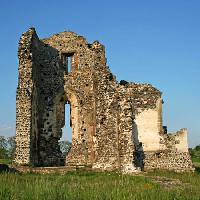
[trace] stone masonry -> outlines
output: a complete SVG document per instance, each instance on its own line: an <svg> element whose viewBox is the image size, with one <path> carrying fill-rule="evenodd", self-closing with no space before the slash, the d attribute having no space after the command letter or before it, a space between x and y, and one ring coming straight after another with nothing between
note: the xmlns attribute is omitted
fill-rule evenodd
<svg viewBox="0 0 200 200"><path fill-rule="evenodd" d="M187 129L182 129L175 134L167 134L167 130L162 124L162 100L160 91L148 84L142 84L130 83L123 80L118 83L106 64L105 49L97 40L91 44L87 43L85 38L69 31L56 34L49 38L45 39L39 39L34 28L30 28L27 32L23 33L19 42L19 48L18 52L19 62L19 74L16 103L16 148L15 163L19 165L46 166L84 166L89 167L95 170L116 170L124 172L133 172L137 170L162 169L166 169L180 171L189 171L193 170L191 160L188 152L187 135ZM72 128L72 147L66 159L63 159L58 142L62 135L62 129L65 124L65 104L70 104L70 124Z"/></svg>

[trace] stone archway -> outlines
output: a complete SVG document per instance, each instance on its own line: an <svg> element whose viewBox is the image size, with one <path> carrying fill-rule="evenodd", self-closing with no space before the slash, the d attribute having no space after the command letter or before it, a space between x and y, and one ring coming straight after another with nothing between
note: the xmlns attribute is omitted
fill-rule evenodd
<svg viewBox="0 0 200 200"><path fill-rule="evenodd" d="M79 116L78 118L79 112L79 107L77 98L75 94L72 93L74 92L69 92L65 93L66 100L65 104L69 104L70 106L70 119L67 121L70 121L70 125L72 130L71 132L72 136L72 141L71 148L67 156L66 157L65 164L68 165L73 156L72 153L74 149L76 146L76 142L78 139L79 121ZM66 118L66 116L64 117ZM66 119L64 120L66 121Z"/></svg>

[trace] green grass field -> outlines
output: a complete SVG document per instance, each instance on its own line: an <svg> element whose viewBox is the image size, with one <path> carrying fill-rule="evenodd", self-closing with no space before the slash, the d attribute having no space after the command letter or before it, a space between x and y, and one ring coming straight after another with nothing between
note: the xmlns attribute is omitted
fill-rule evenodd
<svg viewBox="0 0 200 200"><path fill-rule="evenodd" d="M62 199L70 200L132 200L137 199L148 200L153 199L165 200L174 199L172 200L181 199L200 199L200 173L184 173L180 174L172 172L161 172L143 173L140 175L133 176L114 173L71 172L70 172L69 172L64 175L49 175L27 174L19 175L21 174L3 173L0 174L0 200L64 200ZM162 180L161 183L156 183L154 179ZM169 180L176 180L173 184Z"/></svg>
<svg viewBox="0 0 200 200"><path fill-rule="evenodd" d="M0 159L0 163L3 164L7 164L7 165L11 164L12 161L8 159Z"/></svg>
<svg viewBox="0 0 200 200"><path fill-rule="evenodd" d="M97 173L81 171L79 172L69 172L64 175L55 174L53 175L42 175L29 173L25 174L5 173L0 173L0 200L135 200L152 200L168 200L191 199L200 200L200 162L194 162L196 169L196 173L178 173L166 171L158 171L146 173L142 173L134 176L117 174L118 173ZM11 161L1 158L0 163L9 164Z"/></svg>

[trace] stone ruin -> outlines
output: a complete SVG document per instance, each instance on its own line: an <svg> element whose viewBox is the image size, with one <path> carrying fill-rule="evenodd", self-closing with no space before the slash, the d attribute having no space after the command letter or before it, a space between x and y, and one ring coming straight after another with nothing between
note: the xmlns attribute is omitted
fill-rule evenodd
<svg viewBox="0 0 200 200"><path fill-rule="evenodd" d="M18 56L19 58L19 75L16 102L16 152L14 162L18 165L45 166L56 166L89 167L95 170L99 170L103 171L107 170L111 171L115 170L125 172L133 172L138 170L165 169L179 171L192 171L193 169L190 156L188 152L187 135L187 129L182 129L174 134L167 134L167 129L162 123L162 103L161 92L149 84L140 84L129 82L123 80L118 83L106 63L105 50L104 46L97 41L89 44L84 37L80 36L73 32L68 31L53 35L52 37L44 39L39 39L34 28L30 28L27 32L23 33L19 42ZM59 141L62 135L62 129L65 124L65 104L70 104L70 124L72 128L72 146L70 151L65 160L62 156L59 145Z"/></svg>

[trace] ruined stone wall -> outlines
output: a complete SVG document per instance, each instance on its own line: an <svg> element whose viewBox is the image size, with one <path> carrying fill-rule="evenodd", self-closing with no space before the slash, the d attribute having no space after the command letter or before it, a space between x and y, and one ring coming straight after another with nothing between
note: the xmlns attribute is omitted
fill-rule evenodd
<svg viewBox="0 0 200 200"><path fill-rule="evenodd" d="M191 159L188 151L187 134L187 129L182 129L176 133L172 134L167 134L163 128L162 117L162 103L161 92L155 88L148 84L135 84L133 83L126 87L131 88L132 110L133 108L134 117L133 128L134 126L133 134L135 146L135 159L136 167L138 166L144 169L144 170L161 169L180 171L188 170L189 171L193 170Z"/></svg>
<svg viewBox="0 0 200 200"><path fill-rule="evenodd" d="M171 135L165 134L161 135L160 141L160 145L158 147L160 146L162 148L156 150L148 151L141 149L138 150L138 154L143 156L139 158L142 159L142 163L145 171L146 170L161 169L179 171L177 172L188 171L192 171L194 170L190 155L186 144L187 138L186 130L182 128L178 133L174 134L169 134Z"/></svg>
<svg viewBox="0 0 200 200"><path fill-rule="evenodd" d="M163 147L160 146L160 139L162 136L162 130L163 132L162 123L162 105L161 92L155 88L148 84L135 84L133 83L129 85L130 95L132 96L130 96L132 103L132 111L134 114L134 126L135 140L138 139L138 142L143 144L142 145L143 151L154 151L159 149Z"/></svg>
<svg viewBox="0 0 200 200"><path fill-rule="evenodd" d="M19 75L18 84L16 98L16 151L15 162L19 163L20 164L28 164L30 163L31 149L31 141L32 131L31 127L32 119L32 111L31 113L32 105L32 98L31 98L33 91L32 70L32 62L31 41L33 36L33 32L31 30L21 36L19 43L18 55L19 61L19 69L18 67Z"/></svg>
<svg viewBox="0 0 200 200"><path fill-rule="evenodd" d="M57 119L56 112L56 107L60 105L54 102L56 96L57 90L63 90L63 85L64 81L63 76L63 70L59 70L59 65L58 54L56 50L46 45L39 40L34 29L31 29L23 35L20 41L19 50L19 58L20 62L19 69L19 82L17 92L17 111L16 144L17 148L15 161L18 163L22 161L20 153L24 153L24 147L18 144L18 139L20 143L22 140L21 133L22 135L22 129L25 125L27 130L24 134L24 140L29 143L28 149L29 153L27 156L27 162L24 161L20 164L28 164L33 163L37 165L42 163L47 165L54 162L53 159L57 162L58 154L62 154L59 149L57 138L61 138L61 130L62 126L59 126L59 123L63 123L61 119ZM25 113L29 110L29 114Z"/></svg>
<svg viewBox="0 0 200 200"><path fill-rule="evenodd" d="M62 63L60 62L59 55L58 51L51 47L38 40L33 44L34 48L33 57L34 67L38 69L36 76L38 80L36 86L38 91L38 95L37 99L38 103L37 107L38 111L38 124L36 129L40 130L39 131L38 142L37 140L39 154L38 157L38 164L47 165L60 165L61 163L60 156L61 158L61 153L58 145L58 141L61 137L62 133L61 129L64 123L64 104L58 98L64 91L64 83Z"/></svg>
<svg viewBox="0 0 200 200"><path fill-rule="evenodd" d="M182 152L170 151L164 150L166 151L156 152L147 152L145 153L144 164L144 169L147 170L159 169L166 170L172 170L178 172L189 171L193 171L194 169L191 160L191 158L188 152Z"/></svg>
<svg viewBox="0 0 200 200"><path fill-rule="evenodd" d="M65 71L64 76L65 81L64 84L64 99L70 103L71 109L72 134L72 147L68 156L66 160L66 165L92 165L96 158L95 156L96 150L95 142L96 122L96 94L94 90L96 86L94 84L96 75L95 72L95 67L99 67L100 64L105 67L105 57L104 59L104 63L97 62L98 55L96 48L100 52L101 60L104 55L104 50L103 46L99 45L98 42L94 42L92 45L88 44L84 38L72 32L64 32L47 39L42 40L47 44L58 50L61 58L66 55L72 55L71 69Z"/></svg>
<svg viewBox="0 0 200 200"><path fill-rule="evenodd" d="M94 69L94 81L95 97L96 123L96 131L94 136L95 144L95 162L92 168L96 168L109 170L118 169L119 167L118 130L117 123L118 125L118 103L116 99L116 82L115 78L112 74L109 69L106 65L106 61L103 47L99 48L97 46L95 47L96 57L95 59L97 64Z"/></svg>
<svg viewBox="0 0 200 200"><path fill-rule="evenodd" d="M32 28L22 35L19 45L19 82L17 92L16 156L15 161L18 164L29 164L43 166L57 166L61 165L76 166L86 166L101 170L119 170L125 172L132 172L138 169L151 169L155 168L170 169L192 169L190 159L187 148L187 132L181 132L171 136L166 134L162 124L162 100L160 91L148 84L143 84L129 83L125 81L117 82L115 77L106 64L105 49L97 40L90 45L84 37L78 35L72 32L63 32L42 40L39 39L34 29ZM71 115L69 121L72 128L72 147L66 159L62 158L58 142L62 135L62 128L65 124L65 104L70 104Z"/></svg>

